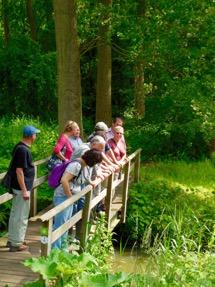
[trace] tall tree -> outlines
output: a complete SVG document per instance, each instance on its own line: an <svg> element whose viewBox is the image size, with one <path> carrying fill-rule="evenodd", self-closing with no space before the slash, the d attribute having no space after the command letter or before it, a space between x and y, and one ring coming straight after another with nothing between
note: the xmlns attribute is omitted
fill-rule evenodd
<svg viewBox="0 0 215 287"><path fill-rule="evenodd" d="M31 35L32 40L36 41L37 40L37 36L36 25L33 9L32 2L32 0L26 0L26 8L28 24L30 29Z"/></svg>
<svg viewBox="0 0 215 287"><path fill-rule="evenodd" d="M8 16L9 12L8 14L8 5L7 0L2 0L2 15L4 31L4 35L5 45L7 46L9 41L10 35L9 21Z"/></svg>
<svg viewBox="0 0 215 287"><path fill-rule="evenodd" d="M67 120L72 120L77 121L82 130L82 111L81 88L80 60L79 41L77 31L76 6L76 0L54 0L55 27L56 35L57 56L58 76L58 118L60 130L61 131Z"/></svg>
<svg viewBox="0 0 215 287"><path fill-rule="evenodd" d="M143 50L143 45L141 45L139 49L137 58L135 63L134 72L134 94L135 110L138 115L139 116L143 117L145 114L145 103L144 82L144 66L143 55L144 51ZM145 0L138 0L137 11L138 21L140 29L141 29L141 24L143 16L144 18L146 6ZM144 37L144 35L141 36Z"/></svg>
<svg viewBox="0 0 215 287"><path fill-rule="evenodd" d="M110 124L112 115L111 106L111 88L112 68L111 45L111 39L110 32L111 24L110 26L111 20L111 12L112 0L100 0L104 6L103 12L104 12L103 18L100 25L99 33L99 37L97 43L97 77L96 100L96 121L104 121L108 124Z"/></svg>

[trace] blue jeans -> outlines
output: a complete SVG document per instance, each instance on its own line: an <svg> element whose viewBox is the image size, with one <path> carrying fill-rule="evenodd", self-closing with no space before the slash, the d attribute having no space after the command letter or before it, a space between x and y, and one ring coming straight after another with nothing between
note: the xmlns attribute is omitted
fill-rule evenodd
<svg viewBox="0 0 215 287"><path fill-rule="evenodd" d="M61 226L62 225L71 218L73 211L73 205L71 205L55 216L53 226L54 230ZM67 240L68 232L67 230L63 235L56 240L52 245L52 248L56 248L61 249L65 248L67 244ZM55 207L69 198L67 196L63 196L61 197L54 197L53 202Z"/></svg>
<svg viewBox="0 0 215 287"><path fill-rule="evenodd" d="M74 203L73 210L72 216L73 215L74 215L79 211L82 209L83 209L85 200L85 197L81 197L78 201Z"/></svg>

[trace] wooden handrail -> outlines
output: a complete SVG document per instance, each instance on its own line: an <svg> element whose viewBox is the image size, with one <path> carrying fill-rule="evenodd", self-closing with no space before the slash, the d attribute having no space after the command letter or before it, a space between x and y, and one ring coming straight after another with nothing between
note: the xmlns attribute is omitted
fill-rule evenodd
<svg viewBox="0 0 215 287"><path fill-rule="evenodd" d="M48 162L48 161L50 157L45 158L40 160L38 160L34 162L34 166L37 166L42 164Z"/></svg>
<svg viewBox="0 0 215 287"><path fill-rule="evenodd" d="M0 174L0 183L1 181L5 175L7 173L5 172L4 172Z"/></svg>
<svg viewBox="0 0 215 287"><path fill-rule="evenodd" d="M49 220L62 211L66 208L71 205L77 201L82 197L87 194L91 189L92 191L92 185L88 185L77 194L74 195L66 200L62 203L60 204L48 211L44 214L37 218L36 220L41 220L42 222L47 221ZM34 221L34 217L33 218L32 216L31 221Z"/></svg>
<svg viewBox="0 0 215 287"><path fill-rule="evenodd" d="M138 149L130 155L129 154L128 158L130 161L134 158L139 154L141 153L142 149L138 148L140 149Z"/></svg>
<svg viewBox="0 0 215 287"><path fill-rule="evenodd" d="M38 187L46 181L48 177L48 175L47 174L37 178L35 178L33 186L33 190L34 189ZM7 192L1 195L0 196L0 205L4 203L9 200L11 200L13 196L9 193ZM137 155L141 153L141 149L139 149L135 151L135 152L128 156L128 160L133 160ZM34 166L38 166L42 164L47 162L49 159L49 157L42 159L34 162ZM6 173L7 172L4 172L0 174L0 184L2 180Z"/></svg>
<svg viewBox="0 0 215 287"><path fill-rule="evenodd" d="M47 181L48 176L47 174L37 177L37 172L38 166L47 162L49 158L42 159L34 162L36 173L36 177L33 184L32 201L31 212L32 216L29 221L35 221L39 220L48 231L47 239L41 245L41 255L47 256L51 249L51 244L82 218L81 239L81 246L84 247L87 237L88 230L87 226L91 209L94 207L106 197L106 208L107 224L108 228L111 228L111 222L114 217L112 210L113 190L123 183L122 201L119 208L121 209L121 222L125 222L128 193L128 188L130 176L130 171L134 168L136 169L134 173L134 181L139 181L140 173L140 157L141 149L139 149L127 157L127 161L123 165L124 175L122 175L121 179L114 179L114 173L112 173L106 178L108 181L108 186L101 191L98 196L92 197L92 193L93 189L92 185L88 185L78 193L69 198L57 206L45 211L45 213L37 214L37 210L36 206L37 202L37 188L45 182ZM85 204L83 209L71 217L70 219L53 232L53 220L55 216L64 210L64 209L78 201L78 200L85 195ZM7 192L0 196L0 204L12 199L14 196ZM0 183L5 174L5 172L0 174ZM102 182L101 179L98 184ZM114 212L117 213L119 209Z"/></svg>

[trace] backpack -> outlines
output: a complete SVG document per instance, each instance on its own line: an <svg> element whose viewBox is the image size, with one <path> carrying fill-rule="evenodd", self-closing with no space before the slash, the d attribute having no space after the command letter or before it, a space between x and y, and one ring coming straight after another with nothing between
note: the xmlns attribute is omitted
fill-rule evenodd
<svg viewBox="0 0 215 287"><path fill-rule="evenodd" d="M10 164L7 171L5 175L2 179L1 184L7 191L8 192L12 194L13 194L12 185L12 180L14 176L15 178L14 171L13 173L12 167L14 159L15 153L19 146L23 145L19 143L14 147L14 148L12 152L12 158L10 162Z"/></svg>
<svg viewBox="0 0 215 287"><path fill-rule="evenodd" d="M58 187L60 185L60 181L63 174L67 166L72 162L74 162L78 160L73 160L71 161L64 162L62 163L57 165L53 168L48 176L48 183L49 187L54 188ZM77 175L76 179L80 176L82 169L80 169L78 176Z"/></svg>

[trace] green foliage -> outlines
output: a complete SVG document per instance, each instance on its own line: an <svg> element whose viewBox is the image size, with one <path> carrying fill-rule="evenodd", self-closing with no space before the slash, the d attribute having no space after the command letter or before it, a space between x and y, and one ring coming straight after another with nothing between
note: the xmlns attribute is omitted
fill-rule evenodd
<svg viewBox="0 0 215 287"><path fill-rule="evenodd" d="M29 267L35 272L39 273L46 282L49 282L50 286L63 287L83 286L95 287L99 286L114 287L127 286L126 283L130 281L130 277L122 272L113 274L109 273L109 261L108 259L113 252L111 232L107 231L105 217L102 216L97 223L95 232L88 241L84 252L81 254L74 252L72 254L58 249L53 249L48 257L33 258L26 260L24 264ZM30 287L37 283L29 283L23 286ZM45 230L41 230L41 234L45 234L48 231L44 229ZM41 280L38 281L42 284Z"/></svg>
<svg viewBox="0 0 215 287"><path fill-rule="evenodd" d="M52 286L61 287L59 286L66 287L81 286L85 287L102 286L110 287L119 286L125 286L124 282L128 282L129 277L123 273L109 274L103 272L96 258L88 253L84 253L80 254L75 253L71 254L57 249L53 249L47 258L42 257L38 258L32 258L25 261L24 265L29 267L35 272L39 273L43 279L48 281ZM24 287L37 286L35 282L31 283L24 284ZM46 285L39 280L40 287Z"/></svg>
<svg viewBox="0 0 215 287"><path fill-rule="evenodd" d="M168 250L149 259L149 263L145 270L142 276L139 275L135 276L136 280L136 286L142 287L146 286L151 287L165 287L169 286L178 287L183 286L187 287L194 286L206 286L210 287L214 286L215 280L213 273L213 270L215 262L215 257L210 253L187 253L183 255L181 254L173 253Z"/></svg>
<svg viewBox="0 0 215 287"><path fill-rule="evenodd" d="M197 115L192 115L190 120L183 118L187 115L183 115L184 108L181 105L182 112L173 111L171 115L167 109L170 107L168 103L165 108L159 101L152 100L150 104L150 109L158 111L154 114L149 115L142 119L134 119L132 115L128 113L126 115L126 124L127 132L126 132L129 150L133 151L140 147L143 149L142 156L144 160L154 160L170 158L175 159L183 159L187 160L200 159L209 156L209 139L213 138L213 136L209 129L204 128L205 123L201 116ZM208 124L213 126L214 119L211 118ZM204 114L203 109L200 114ZM175 107L171 106L172 110ZM191 116L190 112L187 113Z"/></svg>
<svg viewBox="0 0 215 287"><path fill-rule="evenodd" d="M37 139L32 147L33 160L38 160L44 158L48 156L52 153L52 149L56 141L58 133L56 124L49 124L41 123L38 119L34 119L30 117L25 116L19 117L2 117L0 121L0 133L1 137L0 150L1 163L0 168L2 172L6 170L11 157L11 153L15 144L21 140L23 127L30 124L35 125L42 132L38 134Z"/></svg>
<svg viewBox="0 0 215 287"><path fill-rule="evenodd" d="M188 1L184 2L156 1L145 1L145 8L142 15L138 15L138 1L120 1L114 9L114 27L117 37L117 48L113 45L117 51L117 64L123 68L121 74L125 80L120 80L120 87L117 92L118 97L123 97L126 101L123 106L127 107L126 118L129 147L133 150L142 146L144 159L170 158L197 159L208 156L208 147L210 140L214 138L214 127L215 123L214 112L214 59L214 50L213 46L214 32L214 23L212 19L214 12L214 6L211 1ZM131 84L134 78L134 67L139 63L144 63L144 76L145 114L144 119L138 119L135 114L133 96L135 86ZM116 79L120 78L118 73ZM117 85L118 81L112 83Z"/></svg>
<svg viewBox="0 0 215 287"><path fill-rule="evenodd" d="M213 191L215 186L211 184L210 189L200 186L196 186L198 180L191 185L191 181L187 185L184 177L181 182L174 181L174 165L167 164L166 171L164 170L162 179L162 168L158 168L159 166L153 170L153 166L151 167L152 171L150 174L150 167L147 167L149 171L145 173L145 180L133 186L130 191L128 206L128 215L125 230L129 230L129 236L133 237L133 240L137 240L146 250L158 242L164 246L168 246L176 249L198 251L196 250L214 249L214 222L215 218L213 208L215 201ZM194 163L188 167L184 172L189 174L188 169L191 171L194 166L194 172L196 172ZM199 176L201 179L201 169L199 169ZM203 172L202 180L205 180ZM161 167L165 165L161 163Z"/></svg>
<svg viewBox="0 0 215 287"><path fill-rule="evenodd" d="M159 258L160 268L161 266L160 275L160 282L166 282L162 286L213 286L215 282L215 278L211 273L214 267L215 261L214 257L206 253L206 255L202 254L197 254L191 253L184 256L178 256L170 255L170 257L164 261L160 261L165 258L163 256ZM168 269L164 266L165 262L167 263ZM177 276L174 275L174 273L177 269Z"/></svg>
<svg viewBox="0 0 215 287"><path fill-rule="evenodd" d="M104 16L108 12L101 3L90 0L78 0L77 4L78 32L80 41L83 105L83 113L87 120L86 126L87 132L93 125L95 113L96 75L96 45L99 26L105 24L105 21L111 22L111 32L108 37L112 47L112 103L113 116L125 113L129 148L133 150L137 147L142 147L144 159L170 158L197 159L208 156L208 145L214 137L215 114L214 99L215 94L214 77L214 33L215 29L214 16L214 4L211 0L199 1L173 1L169 0L155 1L116 0L112 4L110 17L104 21ZM44 121L57 120L55 32L54 26L52 0L48 0L43 3L39 1L32 1L37 31L37 40L32 42L24 1L5 1L1 12L5 11L9 22L10 38L9 43L5 45L3 23L0 27L0 96L1 104L0 111L2 115L14 114L18 115L23 114L37 116ZM143 63L144 69L144 89L146 114L144 119L137 119L134 108L135 80L136 74L134 68Z"/></svg>
<svg viewBox="0 0 215 287"><path fill-rule="evenodd" d="M166 251L156 255L148 259L148 264L141 274L137 274L128 276L123 273L118 273L114 275L94 274L90 276L86 273L81 276L83 280L78 281L80 285L73 285L73 282L69 283L66 285L57 285L55 281L49 282L54 286L78 286L103 287L116 286L149 287L164 287L171 286L176 287L183 286L187 287L192 286L206 286L210 287L214 286L215 281L214 274L214 268L215 260L214 256L209 253L188 253L183 255L171 252L167 249ZM42 281L38 281L35 283L30 283L23 285L26 287L39 287L45 286Z"/></svg>
<svg viewBox="0 0 215 287"><path fill-rule="evenodd" d="M106 287L114 287L126 286L129 281L128 279L129 279L128 275L122 272L121 273L109 274L99 274L94 276L88 277L83 278L83 286L87 286L92 287L90 286L99 287L99 286Z"/></svg>
<svg viewBox="0 0 215 287"><path fill-rule="evenodd" d="M87 242L85 249L85 251L89 253L96 258L97 258L97 262L98 262L101 269L106 268L108 267L108 263L110 263L110 260L108 260L113 253L114 252L112 242L112 234L111 232L107 230L106 223L106 219L104 215L100 215L102 216L97 220L96 227L95 231L93 235Z"/></svg>
<svg viewBox="0 0 215 287"><path fill-rule="evenodd" d="M19 115L24 114L36 116L40 115L40 118L44 120L56 119L56 112L52 112L57 110L56 93L56 64L55 53L42 54L39 46L24 36L20 36L11 40L9 46L6 48L0 48L0 70L1 76L0 81L1 85L0 94L0 99L3 104L0 109L1 115L12 114L17 114Z"/></svg>
<svg viewBox="0 0 215 287"><path fill-rule="evenodd" d="M215 166L213 160L206 159L202 161L189 162L181 161L162 161L144 165L141 170L141 176L145 181L149 181L154 179L165 180L171 183L179 184L183 187L194 188L200 188L205 197L208 194L209 197L211 194L211 192L214 193L215 183L214 172L215 174Z"/></svg>

